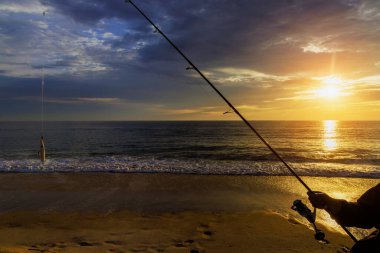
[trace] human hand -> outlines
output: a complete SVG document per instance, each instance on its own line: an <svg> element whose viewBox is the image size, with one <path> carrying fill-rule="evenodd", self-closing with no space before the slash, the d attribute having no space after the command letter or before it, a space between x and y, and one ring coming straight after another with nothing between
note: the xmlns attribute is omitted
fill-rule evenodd
<svg viewBox="0 0 380 253"><path fill-rule="evenodd" d="M308 194L310 203L316 208L322 209L326 209L331 198L326 194L325 193L316 191L312 192L311 191L306 194Z"/></svg>
<svg viewBox="0 0 380 253"><path fill-rule="evenodd" d="M341 208L341 201L337 200L322 192L315 191L313 192L308 192L309 200L311 203L315 208L324 209L333 214L339 212Z"/></svg>

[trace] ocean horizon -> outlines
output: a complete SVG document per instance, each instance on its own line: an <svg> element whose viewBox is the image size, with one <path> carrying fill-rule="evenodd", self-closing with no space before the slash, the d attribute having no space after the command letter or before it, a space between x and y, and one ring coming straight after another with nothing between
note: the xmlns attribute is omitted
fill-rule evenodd
<svg viewBox="0 0 380 253"><path fill-rule="evenodd" d="M37 157L41 123L28 121L0 122L0 172L98 172L177 173L231 175L289 175L288 171L247 127L240 121L166 121L45 121L44 132L47 160L43 165ZM333 120L317 121L252 121L253 125L284 159L301 175L311 176L380 178L380 121L337 121Z"/></svg>

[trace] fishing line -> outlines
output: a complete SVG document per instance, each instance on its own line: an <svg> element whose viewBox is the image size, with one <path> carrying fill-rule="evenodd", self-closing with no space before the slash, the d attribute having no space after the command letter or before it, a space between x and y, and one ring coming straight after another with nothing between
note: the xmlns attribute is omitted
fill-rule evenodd
<svg viewBox="0 0 380 253"><path fill-rule="evenodd" d="M44 67L42 67L42 71L41 86L41 136L43 136L44 128L44 94L45 78Z"/></svg>
<svg viewBox="0 0 380 253"><path fill-rule="evenodd" d="M132 0L125 0L126 3L130 3L150 24L154 27L157 33L161 34L168 43L184 58L191 67L194 70L198 73L225 102L240 118L256 135L266 146L283 164L291 173L306 189L309 193L315 193L311 189L296 173L288 164L277 152L260 134L245 118L233 105L211 82L192 62L164 33L158 28L148 16L146 16L144 12L138 7L136 5ZM350 231L348 231L343 225L342 228L353 241L357 243L357 240Z"/></svg>
<svg viewBox="0 0 380 253"><path fill-rule="evenodd" d="M45 66L44 59L42 65L41 82L41 136L43 136L44 128L44 95L45 77ZM45 10L44 12L43 10L43 18L45 18L46 14Z"/></svg>
<svg viewBox="0 0 380 253"><path fill-rule="evenodd" d="M46 159L46 153L44 139L44 96L45 76L45 61L43 57L42 61L43 61L42 65L41 85L41 125L40 144L40 148L38 154L42 163L44 163ZM45 10L43 13L43 17L45 17Z"/></svg>

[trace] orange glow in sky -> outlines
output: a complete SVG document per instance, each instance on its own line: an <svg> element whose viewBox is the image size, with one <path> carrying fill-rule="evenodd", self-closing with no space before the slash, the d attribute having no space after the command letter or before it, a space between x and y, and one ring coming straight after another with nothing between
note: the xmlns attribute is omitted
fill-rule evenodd
<svg viewBox="0 0 380 253"><path fill-rule="evenodd" d="M341 85L342 87L342 81L339 77L335 76L330 76L322 79L322 84L325 86L317 90L316 91L316 95L324 98L333 99L344 95L344 94L340 88Z"/></svg>

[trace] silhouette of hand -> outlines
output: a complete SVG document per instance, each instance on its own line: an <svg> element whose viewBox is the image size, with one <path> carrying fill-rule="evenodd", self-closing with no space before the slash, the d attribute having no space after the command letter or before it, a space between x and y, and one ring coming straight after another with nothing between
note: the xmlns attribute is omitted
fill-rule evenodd
<svg viewBox="0 0 380 253"><path fill-rule="evenodd" d="M315 208L324 209L330 213L331 214L335 214L339 212L341 208L342 201L340 200L335 199L326 194L322 192L315 191L313 192L308 192L309 200L311 203Z"/></svg>
<svg viewBox="0 0 380 253"><path fill-rule="evenodd" d="M308 192L309 200L312 205L316 208L322 209L326 209L328 205L328 204L331 200L331 197L330 197L326 194L322 192L319 192L315 191L313 192Z"/></svg>

